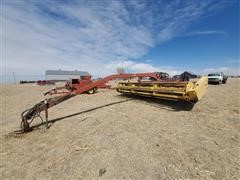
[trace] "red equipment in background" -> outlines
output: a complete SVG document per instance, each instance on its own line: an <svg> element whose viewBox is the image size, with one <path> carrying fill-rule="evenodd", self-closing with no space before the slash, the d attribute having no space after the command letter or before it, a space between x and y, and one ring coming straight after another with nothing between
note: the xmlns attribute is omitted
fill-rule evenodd
<svg viewBox="0 0 240 180"><path fill-rule="evenodd" d="M44 80L38 80L37 83L37 85L55 85L55 82L54 81Z"/></svg>

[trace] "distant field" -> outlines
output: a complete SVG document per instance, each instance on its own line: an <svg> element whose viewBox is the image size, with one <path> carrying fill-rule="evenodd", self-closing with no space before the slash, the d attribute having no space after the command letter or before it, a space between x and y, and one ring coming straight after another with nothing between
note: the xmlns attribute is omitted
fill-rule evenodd
<svg viewBox="0 0 240 180"><path fill-rule="evenodd" d="M99 90L98 93L92 95L82 94L54 107L49 110L49 120L60 118L46 131L44 126L28 134L13 136L11 132L19 128L20 118L20 113L24 110L43 99L43 93L55 86L38 86L33 84L17 85L4 84L1 93L2 100L1 135L1 161L0 168L3 179L96 179L100 177L104 179L209 179L236 179L240 178L239 169L239 151L240 141L239 137L240 127L239 115L240 105L240 79L228 79L227 84L215 85L209 85L207 92L203 98L191 110L184 108L182 104L153 99L122 96L114 90ZM85 111L93 108L97 109L86 112Z"/></svg>

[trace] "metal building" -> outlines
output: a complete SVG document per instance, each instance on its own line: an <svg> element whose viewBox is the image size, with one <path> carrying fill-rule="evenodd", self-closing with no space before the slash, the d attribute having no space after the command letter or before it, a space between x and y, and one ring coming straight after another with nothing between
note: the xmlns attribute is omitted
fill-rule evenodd
<svg viewBox="0 0 240 180"><path fill-rule="evenodd" d="M57 70L46 70L45 74L46 80L59 81L65 81L71 79L81 79L86 76L91 77L91 75L86 71L76 71L78 70L73 71Z"/></svg>

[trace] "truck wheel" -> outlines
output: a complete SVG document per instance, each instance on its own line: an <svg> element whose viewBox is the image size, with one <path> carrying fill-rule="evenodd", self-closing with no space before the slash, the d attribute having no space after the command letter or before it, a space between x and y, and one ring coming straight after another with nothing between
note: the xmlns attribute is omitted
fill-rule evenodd
<svg viewBox="0 0 240 180"><path fill-rule="evenodd" d="M226 80L223 80L222 83L225 84L226 84Z"/></svg>

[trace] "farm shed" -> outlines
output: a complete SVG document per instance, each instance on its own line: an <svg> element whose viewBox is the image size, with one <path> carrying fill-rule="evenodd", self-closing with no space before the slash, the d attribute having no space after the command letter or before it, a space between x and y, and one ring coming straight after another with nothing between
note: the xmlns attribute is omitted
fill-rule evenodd
<svg viewBox="0 0 240 180"><path fill-rule="evenodd" d="M82 79L84 77L91 77L91 75L86 71L76 71L78 70L73 71L57 70L46 70L45 77L46 75L46 80L59 81L65 81L71 79Z"/></svg>

